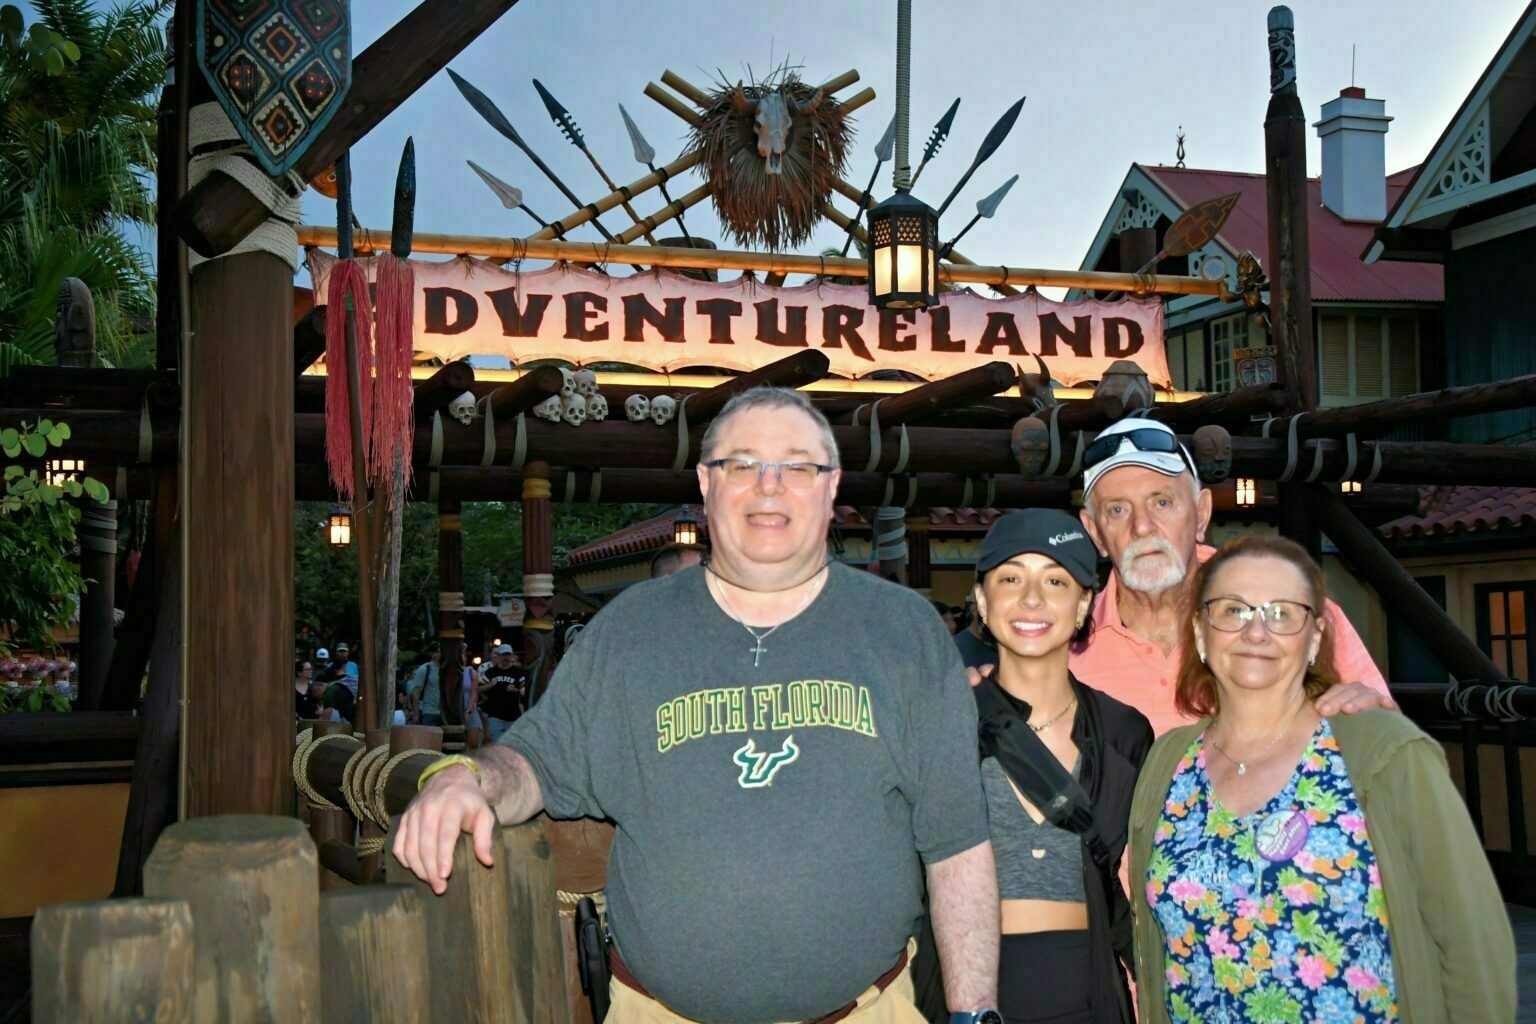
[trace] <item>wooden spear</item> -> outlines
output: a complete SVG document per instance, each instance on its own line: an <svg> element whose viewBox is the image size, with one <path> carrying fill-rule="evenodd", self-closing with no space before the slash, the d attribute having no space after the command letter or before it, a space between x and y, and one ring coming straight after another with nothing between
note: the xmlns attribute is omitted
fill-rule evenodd
<svg viewBox="0 0 1536 1024"><path fill-rule="evenodd" d="M846 258L854 239L853 227L857 224L872 198L871 191L883 166L891 157L893 153L895 129L895 120L894 115L885 132L877 143L875 149L877 162L871 174L870 179L856 203L854 215L850 219L846 237L840 255Z"/></svg>
<svg viewBox="0 0 1536 1024"><path fill-rule="evenodd" d="M619 104L619 109L631 141L636 161L646 166L654 173L659 173L654 161L655 152L643 135L623 105ZM692 247L693 241L680 210L676 219L686 244ZM664 177L656 184L666 204L671 205L673 201L666 187ZM623 194L624 190L618 188L610 183L610 187Z"/></svg>
<svg viewBox="0 0 1536 1024"><path fill-rule="evenodd" d="M914 187L922 172L946 140L951 130L961 99L957 98L935 126L926 145L919 165L913 173L908 185L909 189Z"/></svg>
<svg viewBox="0 0 1536 1024"><path fill-rule="evenodd" d="M356 334L356 312L349 298L345 312L346 365L353 472L353 514L352 535L358 566L359 648L368 659L359 665L358 704L354 714L354 721L368 722L369 698L378 690L372 677L377 675L376 649L374 641L375 586L372 538L372 506L369 499L362 414L361 363ZM340 259L351 259L354 255L352 225L350 155L344 152L336 161L337 193L337 248Z"/></svg>
<svg viewBox="0 0 1536 1024"><path fill-rule="evenodd" d="M537 79L533 79L533 84L552 119L567 139L585 155L610 191L617 191L619 187L610 177L586 144L583 135L571 114ZM635 224L640 224L640 219L626 198L620 205ZM643 233L648 243L655 245L656 241L647 228Z"/></svg>

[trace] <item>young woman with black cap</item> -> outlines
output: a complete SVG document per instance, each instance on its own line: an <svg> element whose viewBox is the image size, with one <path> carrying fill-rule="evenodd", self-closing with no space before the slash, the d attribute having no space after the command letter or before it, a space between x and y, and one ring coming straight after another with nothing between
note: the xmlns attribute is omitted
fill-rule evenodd
<svg viewBox="0 0 1536 1024"><path fill-rule="evenodd" d="M1028 509L998 518L980 546L975 591L978 612L997 645L997 665L977 686L982 763L1002 905L999 1010L1007 1021L1049 1021L1058 1024L1127 1024L1133 1020L1126 977L1132 957L1129 903L1118 878L1131 801L1139 769L1154 736L1143 714L1077 681L1067 669L1071 645L1081 637L1097 585L1097 552L1078 520L1059 510Z"/></svg>

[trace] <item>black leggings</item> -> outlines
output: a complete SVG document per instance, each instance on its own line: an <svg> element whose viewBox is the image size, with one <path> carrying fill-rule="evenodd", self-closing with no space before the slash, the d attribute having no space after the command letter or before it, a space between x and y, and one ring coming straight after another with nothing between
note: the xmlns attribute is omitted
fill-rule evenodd
<svg viewBox="0 0 1536 1024"><path fill-rule="evenodd" d="M998 991L998 1010L1008 1024L1087 1024L1090 1020L1090 949L1088 932L1084 929L1023 934L1008 934L1001 937Z"/></svg>

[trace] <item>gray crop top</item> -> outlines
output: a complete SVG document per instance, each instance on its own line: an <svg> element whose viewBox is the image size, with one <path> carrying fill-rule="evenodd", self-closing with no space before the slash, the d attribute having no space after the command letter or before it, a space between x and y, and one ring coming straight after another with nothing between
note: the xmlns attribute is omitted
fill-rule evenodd
<svg viewBox="0 0 1536 1024"><path fill-rule="evenodd" d="M1037 824L1022 804L1004 772L995 759L989 757L982 761L981 772L988 805L990 828L1001 899L1035 899L1077 903L1085 902L1081 837L1044 821ZM1081 758L1073 768L1074 777L1079 774Z"/></svg>

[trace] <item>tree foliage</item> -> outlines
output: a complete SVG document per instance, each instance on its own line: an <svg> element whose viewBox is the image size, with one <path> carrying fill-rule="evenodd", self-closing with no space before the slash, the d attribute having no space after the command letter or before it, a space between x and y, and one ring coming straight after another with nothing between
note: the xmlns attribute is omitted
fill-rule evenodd
<svg viewBox="0 0 1536 1024"><path fill-rule="evenodd" d="M154 281L148 257L130 240L130 230L152 231L156 221L152 187L155 164L156 108L153 99L166 74L162 22L170 0L133 0L102 12L84 0L36 0L37 21L22 33L19 12L10 4L0 14L0 215L0 374L17 362L51 362L54 302L65 277L80 277L91 289L96 303L98 348L106 361L119 366L144 363L153 343L135 326L154 314Z"/></svg>

